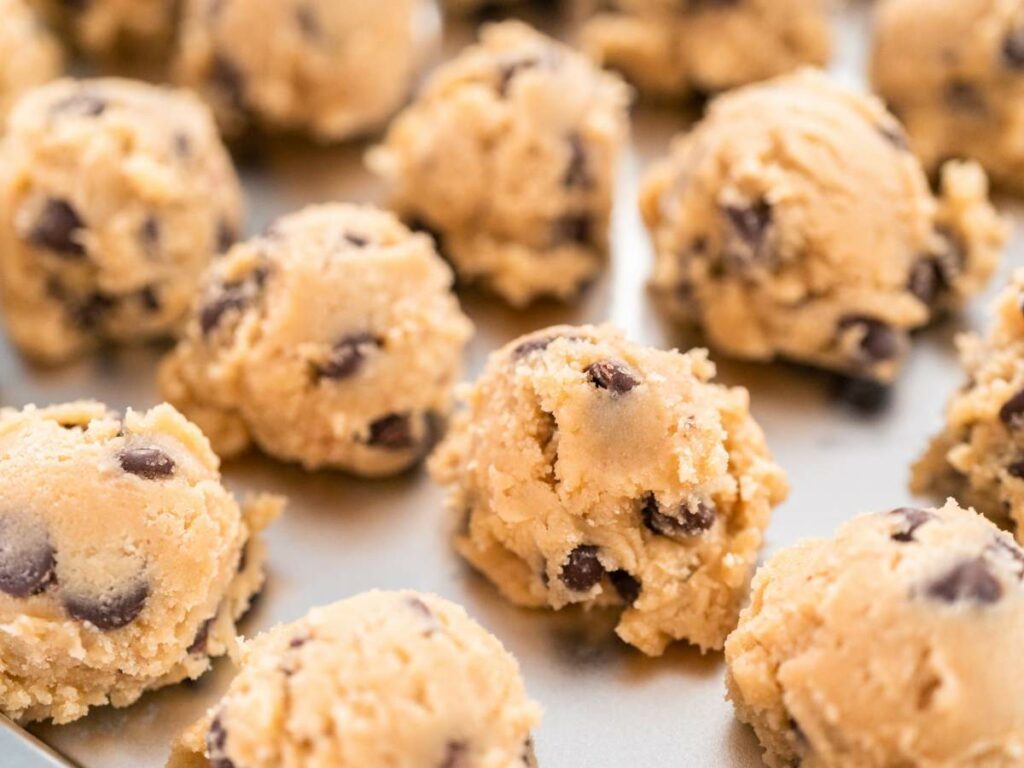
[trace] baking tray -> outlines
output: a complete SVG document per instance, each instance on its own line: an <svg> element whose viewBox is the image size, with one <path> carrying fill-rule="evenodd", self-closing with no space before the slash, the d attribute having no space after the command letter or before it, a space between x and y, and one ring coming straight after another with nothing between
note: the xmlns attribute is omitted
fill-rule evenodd
<svg viewBox="0 0 1024 768"><path fill-rule="evenodd" d="M288 510L269 532L270 557L267 588L240 627L246 636L299 617L311 608L373 588L412 588L433 591L458 602L500 638L521 663L530 694L545 706L544 722L534 736L543 768L761 766L758 747L750 731L736 723L724 695L722 657L677 643L660 659L648 659L613 638L610 620L581 621L579 613L520 610L503 601L488 583L465 567L448 545L440 492L421 469L389 481L368 481L328 472L312 474L257 456L224 465L225 481L236 491L271 491L290 497ZM792 481L792 495L776 512L768 534L767 554L804 536L826 535L853 513L895 507L907 502L907 467L940 423L944 400L961 379L951 340L959 329L982 326L987 298L975 301L965 317L921 333L887 412L872 418L853 413L830 399L825 377L789 367L739 364L718 358L721 381L750 388L755 416L767 432L770 447ZM653 256L636 207L637 182L645 166L664 151L671 135L687 125L681 110L641 108L636 112L634 145L625 158L613 230L613 265L578 303L514 311L479 293L462 293L464 306L478 327L467 359L467 375L476 376L489 352L519 334L551 324L613 321L636 340L660 347L688 347L700 342L661 322L644 291ZM86 768L146 768L163 766L172 739L220 697L234 673L230 663L222 658L202 680L151 693L127 709L102 708L67 726L34 725L32 733ZM327 149L286 142L265 147L241 163L250 203L249 232L256 232L278 215L317 200L379 201L382 191L361 166L365 143ZM146 407L158 402L152 374L163 349L127 349L56 371L33 370L0 340L0 403L17 406L95 396L115 407ZM866 51L868 3L836 10L836 53L832 73L847 83L862 84ZM1010 262L1021 263L1021 236L1016 226L1008 258L987 296L1004 280ZM473 35L465 24L448 30L444 47L450 54ZM546 29L564 31L565 20L522 12ZM10 752L0 750L0 764L10 766Z"/></svg>

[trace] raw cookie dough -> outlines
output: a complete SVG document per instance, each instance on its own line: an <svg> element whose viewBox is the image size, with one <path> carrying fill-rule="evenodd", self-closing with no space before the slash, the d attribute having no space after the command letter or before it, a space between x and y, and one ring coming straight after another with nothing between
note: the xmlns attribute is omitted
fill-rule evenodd
<svg viewBox="0 0 1024 768"><path fill-rule="evenodd" d="M974 164L951 164L944 169L941 196L933 197L918 161L907 149L900 126L875 99L841 88L816 71L807 70L760 85L750 86L716 99L694 131L675 140L669 157L653 166L643 186L640 203L657 252L652 287L668 311L681 321L702 327L712 347L732 356L765 361L780 357L829 369L869 382L891 382L909 346L909 334L943 311L955 309L984 286L998 261L1006 229L989 203L985 174Z"/></svg>
<svg viewBox="0 0 1024 768"><path fill-rule="evenodd" d="M649 655L660 655L672 640L685 639L706 650L719 648L735 624L773 507L783 500L788 490L783 472L770 458L761 429L750 416L748 391L710 383L716 369L703 351L661 351L632 344L610 326L550 328L519 339L493 354L478 382L464 392L465 406L429 465L436 480L449 488L449 507L464 520L455 534L455 548L511 601L524 606L614 606L621 609L617 635Z"/></svg>
<svg viewBox="0 0 1024 768"><path fill-rule="evenodd" d="M830 37L826 3L821 0L739 0L735 2L703 2L699 0L612 0L614 12L597 14L583 29L583 48L599 62L621 72L644 93L663 98L718 92L788 72L804 64L825 65L830 53Z"/></svg>
<svg viewBox="0 0 1024 768"><path fill-rule="evenodd" d="M871 62L871 79L876 90L905 123L913 149L928 169L935 169L949 157L969 157L981 163L997 183L1024 192L1024 3L1020 0L886 0L876 10L874 49Z"/></svg>
<svg viewBox="0 0 1024 768"><path fill-rule="evenodd" d="M107 59L124 57L163 58L169 55L177 27L179 0L29 0L38 8L86 54Z"/></svg>
<svg viewBox="0 0 1024 768"><path fill-rule="evenodd" d="M529 733L540 721L540 708L527 698L517 662L490 633L472 620L461 607L435 596L413 592L372 592L313 610L298 622L279 626L246 645L242 669L219 704L176 743L168 768L222 768L233 765L248 768L306 768L313 765L346 768L521 768L534 765Z"/></svg>
<svg viewBox="0 0 1024 768"><path fill-rule="evenodd" d="M627 139L629 91L617 76L600 73L583 57L517 21L485 26L480 41L437 71L413 105L393 122L384 144L369 154L369 166L390 183L394 207L404 216L433 232L461 278L480 281L514 305L523 305L543 295L569 299L604 266L619 151Z"/></svg>
<svg viewBox="0 0 1024 768"><path fill-rule="evenodd" d="M1019 672L1024 631L1024 554L1012 539L979 516L950 502L938 510L902 509L857 518L843 526L832 540L807 540L774 556L755 576L752 601L725 646L729 693L740 720L753 725L771 768L888 768L916 766L935 768L1010 768L1020 766L1024 750L1024 676Z"/></svg>
<svg viewBox="0 0 1024 768"><path fill-rule="evenodd" d="M303 132L323 141L335 141L366 132L384 122L407 98L420 57L416 27L421 0L199 0L186 0L178 64L179 78L199 91L211 102L226 133L240 134L258 126L273 131Z"/></svg>
<svg viewBox="0 0 1024 768"><path fill-rule="evenodd" d="M337 204L311 207L273 223L265 235L236 246L209 271L182 341L160 368L162 393L202 427L221 457L235 456L253 442L268 454L312 468L334 467L372 476L398 473L420 459L430 444L433 417L449 412L453 387L461 372L461 356L473 329L450 290L452 276L426 235L410 233L393 215L372 208Z"/></svg>
<svg viewBox="0 0 1024 768"><path fill-rule="evenodd" d="M241 507L220 483L217 459L200 431L166 403L146 412L128 411L123 418L96 402L79 402L47 408L0 411L0 693L0 711L19 721L50 719L59 724L81 718L93 705L129 706L146 691L200 676L209 666L211 657L223 655L235 643L235 624L263 583L264 546L256 536L280 511L282 500L262 496Z"/></svg>
<svg viewBox="0 0 1024 768"><path fill-rule="evenodd" d="M967 382L952 395L947 407L945 427L932 441L924 455L913 467L911 485L913 492L935 496L952 496L974 507L998 522L1014 525L1019 540L1024 541L1024 312L1024 270L1018 270L996 301L993 321L986 335L966 334L957 339Z"/></svg>
<svg viewBox="0 0 1024 768"><path fill-rule="evenodd" d="M4 123L10 110L21 95L31 89L58 77L63 69L63 57L58 43L41 23L34 12L24 0L0 0L0 18L3 22L0 26L0 136L4 131Z"/></svg>
<svg viewBox="0 0 1024 768"><path fill-rule="evenodd" d="M11 115L8 132L0 145L0 286L10 337L24 353L43 362L58 363L107 342L133 342L176 332L193 298L202 271L215 254L229 245L240 227L242 200L237 178L207 109L189 94L123 80L105 79L55 82L25 96Z"/></svg>

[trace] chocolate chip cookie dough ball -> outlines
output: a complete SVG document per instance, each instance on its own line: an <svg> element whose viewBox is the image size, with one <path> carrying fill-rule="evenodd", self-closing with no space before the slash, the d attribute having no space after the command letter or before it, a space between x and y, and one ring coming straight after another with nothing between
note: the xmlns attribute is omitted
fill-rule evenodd
<svg viewBox="0 0 1024 768"><path fill-rule="evenodd" d="M672 640L685 639L706 650L719 648L736 621L772 509L786 497L787 485L781 469L771 461L762 432L750 415L747 390L713 384L714 367L703 352L660 351L632 344L610 327L554 327L516 340L492 356L479 380L465 392L465 407L430 462L434 478L449 489L449 507L465 520L455 534L455 548L516 605L559 608L570 604L619 607L622 612L616 631L622 639L649 655L660 655Z"/></svg>
<svg viewBox="0 0 1024 768"><path fill-rule="evenodd" d="M81 718L91 706L127 706L150 690L202 675L213 657L223 655L235 641L235 623L263 583L264 546L256 536L279 512L283 502L275 497L259 497L241 508L221 484L217 460L200 431L167 404L145 412L130 411L122 418L95 402L81 402L47 408L0 411L0 642L0 711L20 721L51 719L59 724Z"/></svg>
<svg viewBox="0 0 1024 768"><path fill-rule="evenodd" d="M0 151L0 288L10 337L23 353L46 363L59 363L105 343L135 342L176 332L193 298L200 275L213 256L232 242L240 224L242 201L237 178L207 109L188 94L122 80L59 81L28 94L13 111Z"/></svg>
<svg viewBox="0 0 1024 768"><path fill-rule="evenodd" d="M257 127L269 130L306 133L322 141L336 141L369 131L387 119L402 104L411 87L419 55L415 22L422 0L266 0L186 0L177 71L183 82L199 90L212 104L225 132L236 135Z"/></svg>
<svg viewBox="0 0 1024 768"><path fill-rule="evenodd" d="M127 56L155 59L169 55L176 30L179 0L31 0L84 54L105 59L114 59Z"/></svg>
<svg viewBox="0 0 1024 768"><path fill-rule="evenodd" d="M858 518L844 525L832 540L807 540L773 557L755 576L753 599L726 644L729 693L741 720L752 725L773 768L796 765L820 768L864 768L868 766L1019 766L1024 749L1024 676L1019 672L1024 629L1024 554L1011 538L974 513L960 508L951 499L942 510L901 509Z"/></svg>
<svg viewBox="0 0 1024 768"><path fill-rule="evenodd" d="M948 157L968 157L980 162L997 183L1024 192L1024 143L1020 139L1024 115L1024 1L1011 0L888 0L878 6L875 24L876 34L871 66L873 86L905 123L912 147L928 169L935 169Z"/></svg>
<svg viewBox="0 0 1024 768"><path fill-rule="evenodd" d="M824 65L830 54L830 38L826 6L824 0L730 0L726 2L703 2L699 0L612 0L612 12L598 14L583 28L583 48L602 64L620 71L644 93L663 98L676 98L681 95L713 93L779 75L805 64Z"/></svg>
<svg viewBox="0 0 1024 768"><path fill-rule="evenodd" d="M0 0L0 18L3 22L0 26L0 135L2 135L7 114L19 97L27 91L58 77L63 69L63 59L58 43L41 23L25 0Z"/></svg>
<svg viewBox="0 0 1024 768"><path fill-rule="evenodd" d="M163 394L203 427L221 457L236 455L253 442L269 455L313 469L333 467L371 476L394 474L418 461L430 445L433 418L448 413L454 384L460 376L462 351L473 330L450 290L452 276L426 235L412 233L391 214L367 207L325 204L280 219L262 236L234 247L208 274L182 342L163 364L160 375Z"/></svg>
<svg viewBox="0 0 1024 768"><path fill-rule="evenodd" d="M941 196L933 197L918 161L908 150L899 124L874 99L850 92L809 70L719 97L696 129L676 140L668 158L653 166L643 186L640 203L657 252L652 287L670 313L683 322L700 326L714 348L733 356L755 360L790 359L873 382L891 382L909 348L909 334L943 312L955 309L984 286L998 260L1006 229L988 202L985 174L974 164L951 164L944 169Z"/></svg>
<svg viewBox="0 0 1024 768"><path fill-rule="evenodd" d="M372 592L313 610L297 622L277 627L246 645L241 670L220 703L179 741L172 753L170 768L212 768L232 765L250 768L305 768L316 764L336 768L429 768L465 766L484 768L523 768L533 764L529 733L539 722L540 708L527 697L516 660L460 607L436 596L409 592Z"/></svg>
<svg viewBox="0 0 1024 768"><path fill-rule="evenodd" d="M604 266L618 155L627 137L628 90L616 76L601 73L581 56L519 22L485 26L480 42L437 71L416 102L394 121L384 144L369 154L369 165L392 186L392 203L401 215L432 230L462 279L481 282L512 304L523 305L543 295L569 299Z"/></svg>

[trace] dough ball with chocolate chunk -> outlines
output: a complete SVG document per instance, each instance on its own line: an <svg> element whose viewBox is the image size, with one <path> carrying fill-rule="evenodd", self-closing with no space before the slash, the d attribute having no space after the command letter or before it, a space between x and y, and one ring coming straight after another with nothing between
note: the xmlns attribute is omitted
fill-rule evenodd
<svg viewBox="0 0 1024 768"><path fill-rule="evenodd" d="M856 379L887 383L895 379L910 344L910 333L943 312L956 309L984 286L997 263L1006 230L988 200L985 174L976 165L953 163L944 169L940 196L932 195L918 160L909 152L899 123L875 100L837 85L818 72L807 70L763 84L747 87L716 99L694 131L675 140L669 157L654 166L643 185L641 205L657 254L652 288L669 312L681 321L701 327L713 348L731 356L759 360L782 358L836 371Z"/></svg>
<svg viewBox="0 0 1024 768"><path fill-rule="evenodd" d="M311 207L273 223L263 235L236 246L207 273L184 338L160 369L163 394L202 426L222 458L238 454L252 442L271 456L303 464L307 469L338 468L370 476L392 475L416 463L430 447L433 421L449 412L454 383L460 378L462 352L473 330L451 291L452 275L426 235L412 233L391 214L368 207L337 204Z"/></svg>
<svg viewBox="0 0 1024 768"><path fill-rule="evenodd" d="M663 99L714 93L786 73L804 65L825 65L831 49L827 2L818 0L610 0L610 11L597 14L583 27L583 48L603 65L621 72L644 93Z"/></svg>
<svg viewBox="0 0 1024 768"><path fill-rule="evenodd" d="M249 768L305 768L316 765L339 768L527 768L534 764L530 732L540 721L540 708L527 697L518 664L497 639L469 617L461 607L436 596L409 591L389 592L372 591L323 607L314 608L303 619L277 627L249 642L243 651L241 670L220 702L175 743L168 768L217 768L234 765Z"/></svg>
<svg viewBox="0 0 1024 768"><path fill-rule="evenodd" d="M860 768L890 766L1016 766L1024 753L1024 676L1020 672L1024 620L1024 551L987 520L949 500L942 509L898 509L859 517L842 526L834 538L806 540L773 556L755 575L752 600L725 646L729 696L740 720L753 726L770 767Z"/></svg>
<svg viewBox="0 0 1024 768"><path fill-rule="evenodd" d="M275 497L257 497L240 506L221 484L217 459L198 428L165 403L146 412L129 411L123 417L96 402L78 402L50 407L0 410L0 687L0 712L21 722L49 719L61 724L80 718L94 705L128 706L149 690L199 677L210 667L210 659L227 653L236 641L236 623L263 584L264 545L257 534L279 514L283 501Z"/></svg>
<svg viewBox="0 0 1024 768"><path fill-rule="evenodd" d="M384 143L368 154L369 165L392 186L392 204L403 217L424 227L438 238L439 246L463 280L480 282L514 305L523 305L543 296L571 299L605 264L618 156L627 138L629 90L617 76L601 73L579 54L517 21L485 26L479 41L436 72L414 103L393 122Z"/></svg>
<svg viewBox="0 0 1024 768"><path fill-rule="evenodd" d="M303 133L328 143L368 132L383 122L407 99L429 36L421 35L424 0L184 0L183 21L177 64L178 77L201 93L213 107L225 132L234 135L260 130Z"/></svg>
<svg viewBox="0 0 1024 768"><path fill-rule="evenodd" d="M86 55L108 61L144 59L156 62L169 56L177 28L179 0L29 0Z"/></svg>
<svg viewBox="0 0 1024 768"><path fill-rule="evenodd" d="M26 0L0 0L0 94L0 136L4 131L4 123L9 110L23 93L58 77L63 69L63 57L58 43L41 22Z"/></svg>
<svg viewBox="0 0 1024 768"><path fill-rule="evenodd" d="M480 379L464 392L465 407L429 464L434 478L448 489L448 505L459 518L454 547L514 604L558 609L571 604L620 609L617 635L648 655L660 655L672 640L686 640L705 649L719 649L736 621L773 507L787 495L785 474L770 458L762 431L750 415L748 391L712 383L715 370L704 351L660 351L630 343L610 326L561 326L522 337L492 355Z"/></svg>
<svg viewBox="0 0 1024 768"><path fill-rule="evenodd" d="M25 95L12 113L8 131L0 145L0 290L10 338L24 354L47 363L59 363L106 343L136 342L177 333L192 301L201 274L214 255L228 246L240 229L242 202L238 180L207 109L189 94L121 79L58 81Z"/></svg>

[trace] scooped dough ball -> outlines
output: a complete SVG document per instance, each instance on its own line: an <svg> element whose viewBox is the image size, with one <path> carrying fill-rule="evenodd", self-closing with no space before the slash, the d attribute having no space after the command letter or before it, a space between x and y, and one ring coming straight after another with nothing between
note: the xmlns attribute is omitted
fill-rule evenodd
<svg viewBox="0 0 1024 768"><path fill-rule="evenodd" d="M47 408L0 411L0 692L0 711L19 721L51 719L59 724L81 718L93 705L129 706L146 691L200 676L209 666L211 657L223 655L235 643L236 623L263 582L264 546L255 535L280 512L282 500L263 496L241 507L221 484L217 459L199 430L168 405L120 416L96 402L81 402Z"/></svg>
<svg viewBox="0 0 1024 768"><path fill-rule="evenodd" d="M1024 753L1024 676L1020 672L1024 627L1024 554L1009 536L951 500L941 510L903 509L858 518L844 525L832 540L807 540L773 557L755 576L752 601L726 644L729 693L740 719L752 725L773 768L801 765L810 768L886 768L894 766L1003 767L1018 766Z"/></svg>
<svg viewBox="0 0 1024 768"><path fill-rule="evenodd" d="M3 22L0 26L0 135L4 130L3 125L12 106L23 93L58 77L63 69L63 59L58 43L41 23L25 0L0 0L0 18Z"/></svg>
<svg viewBox="0 0 1024 768"><path fill-rule="evenodd" d="M554 327L516 340L492 356L479 380L464 393L465 407L430 463L434 478L449 489L449 506L464 519L455 534L455 548L511 601L519 605L558 608L571 604L620 607L617 635L649 655L659 655L672 640L686 639L705 650L719 648L735 624L773 506L784 499L788 488L782 470L770 459L762 432L750 415L747 390L710 383L715 371L704 352L661 351L632 344L611 327Z"/></svg>
<svg viewBox="0 0 1024 768"><path fill-rule="evenodd" d="M830 54L830 37L826 3L821 0L741 0L725 2L701 2L697 0L611 0L612 12L597 14L583 29L583 47L599 62L621 72L643 92L657 97L674 98L691 93L710 94L782 74L805 64L824 65Z"/></svg>
<svg viewBox="0 0 1024 768"><path fill-rule="evenodd" d="M618 157L628 135L627 108L630 92L617 76L600 73L583 57L519 22L485 26L479 42L437 71L413 105L394 120L384 144L369 155L370 167L390 183L394 207L405 217L432 231L462 279L480 281L512 304L523 305L543 295L569 299L604 266Z"/></svg>
<svg viewBox="0 0 1024 768"><path fill-rule="evenodd" d="M170 768L214 768L233 765L249 768L305 768L316 765L337 768L524 768L533 764L529 733L539 722L540 708L527 698L517 662L497 639L470 618L461 607L435 596L411 592L373 592L313 610L299 621L275 628L246 645L242 668L220 703L179 741L172 753Z"/></svg>
<svg viewBox="0 0 1024 768"><path fill-rule="evenodd" d="M422 0L216 0L186 0L178 64L179 77L207 97L227 134L238 134L259 127L267 130L307 133L322 141L336 141L369 131L385 121L403 102L410 91L420 55L417 34L417 18Z"/></svg>
<svg viewBox="0 0 1024 768"><path fill-rule="evenodd" d="M37 7L59 28L63 30L78 48L88 55L108 59L124 57L139 57L155 59L169 55L177 27L179 0L29 0Z"/></svg>
<svg viewBox="0 0 1024 768"><path fill-rule="evenodd" d="M679 320L701 326L712 346L730 355L756 360L791 359L869 381L890 382L896 375L909 346L909 334L941 312L956 309L985 285L999 258L1006 230L988 200L985 174L974 164L951 164L944 169L941 197L932 196L920 164L908 150L900 126L875 99L846 90L810 70L719 97L695 130L675 140L669 157L653 167L643 185L641 205L657 251L653 287L667 309Z"/></svg>
<svg viewBox="0 0 1024 768"><path fill-rule="evenodd" d="M393 475L418 461L430 445L432 421L450 410L453 387L460 375L462 351L473 330L450 290L452 276L427 236L410 232L393 215L371 208L337 204L313 207L279 220L262 236L235 247L208 273L183 340L162 366L160 378L164 395L200 424L222 457L235 455L254 442L268 454L312 468L335 467L366 475Z"/></svg>
<svg viewBox="0 0 1024 768"><path fill-rule="evenodd" d="M1024 122L1024 3L1020 0L887 0L876 9L874 48L871 61L871 77L875 88L906 124L912 147L927 169L935 169L950 156L977 159L998 183L1024 192L1024 142L1021 138L1021 127Z"/></svg>
<svg viewBox="0 0 1024 768"><path fill-rule="evenodd" d="M9 129L0 146L0 285L10 338L25 354L48 363L62 362L104 343L134 342L176 333L192 300L201 274L213 256L231 243L240 226L242 202L238 180L207 109L189 94L122 80L104 79L56 82L27 94L11 115Z"/></svg>

